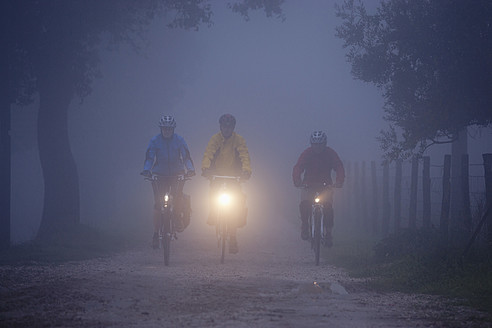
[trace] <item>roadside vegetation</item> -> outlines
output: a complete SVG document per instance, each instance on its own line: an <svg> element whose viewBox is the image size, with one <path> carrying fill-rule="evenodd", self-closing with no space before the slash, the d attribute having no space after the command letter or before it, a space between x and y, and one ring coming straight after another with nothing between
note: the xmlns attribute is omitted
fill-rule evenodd
<svg viewBox="0 0 492 328"><path fill-rule="evenodd" d="M417 231L405 230L397 234L394 234L378 242L372 240L356 241L342 241L324 254L329 263L346 268L352 277L365 278L365 283L368 288L384 291L396 291L410 293L426 293L446 296L460 299L464 303L488 312L492 314L492 256L485 248L476 247L464 257L462 248L453 249L448 247L442 247L439 241L438 231Z"/></svg>

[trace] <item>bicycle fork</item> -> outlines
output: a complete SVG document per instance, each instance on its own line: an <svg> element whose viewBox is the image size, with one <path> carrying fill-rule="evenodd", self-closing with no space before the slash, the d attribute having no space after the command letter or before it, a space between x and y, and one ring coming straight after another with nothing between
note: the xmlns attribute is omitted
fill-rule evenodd
<svg viewBox="0 0 492 328"><path fill-rule="evenodd" d="M318 211L319 212L320 222L320 233L323 237L324 227L324 220L323 209L323 205L317 204L312 206L312 210L311 219L312 217L311 224L311 236L314 236L315 230L315 219L317 215Z"/></svg>
<svg viewBox="0 0 492 328"><path fill-rule="evenodd" d="M164 238L164 234L168 234L166 235L170 237L170 240L177 240L177 234L174 229L174 223L173 221L174 219L172 215L172 206L168 208L166 203L166 205L161 205L161 227L159 230L159 239L162 243L162 239ZM165 229L164 225L165 225L169 224L168 229ZM166 220L166 216L169 221L167 224ZM165 230L169 230L166 233Z"/></svg>

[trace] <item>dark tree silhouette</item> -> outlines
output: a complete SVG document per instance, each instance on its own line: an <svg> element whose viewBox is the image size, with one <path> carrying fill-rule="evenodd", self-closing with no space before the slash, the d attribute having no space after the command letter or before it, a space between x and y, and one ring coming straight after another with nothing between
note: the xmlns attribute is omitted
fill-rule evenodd
<svg viewBox="0 0 492 328"><path fill-rule="evenodd" d="M421 153L432 144L452 142L468 125L489 126L492 121L492 2L487 0L464 1L460 0L394 0L382 1L374 14L370 14L360 1L346 0L337 9L337 15L342 21L335 34L344 41L344 47L348 48L347 59L352 65L352 74L357 79L373 83L382 89L385 102L385 118L389 123L389 129L381 132L380 141L387 158L407 157L413 153Z"/></svg>

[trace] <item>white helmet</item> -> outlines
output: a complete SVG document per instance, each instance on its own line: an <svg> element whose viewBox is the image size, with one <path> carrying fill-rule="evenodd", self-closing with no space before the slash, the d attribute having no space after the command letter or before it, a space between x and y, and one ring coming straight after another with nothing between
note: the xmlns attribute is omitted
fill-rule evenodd
<svg viewBox="0 0 492 328"><path fill-rule="evenodd" d="M159 122L159 127L169 127L174 128L176 127L176 123L175 119L172 116L168 115L164 115L166 116L162 116Z"/></svg>
<svg viewBox="0 0 492 328"><path fill-rule="evenodd" d="M310 139L310 143L313 144L322 144L326 145L327 141L327 137L325 133L322 131L314 131L311 135Z"/></svg>

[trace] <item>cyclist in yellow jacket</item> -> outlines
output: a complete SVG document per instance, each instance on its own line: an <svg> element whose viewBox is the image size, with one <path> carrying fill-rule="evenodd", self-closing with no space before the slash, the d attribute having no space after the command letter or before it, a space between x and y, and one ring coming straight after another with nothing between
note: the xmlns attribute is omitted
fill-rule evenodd
<svg viewBox="0 0 492 328"><path fill-rule="evenodd" d="M212 175L231 176L239 176L243 181L248 179L251 175L250 157L246 144L245 139L234 131L236 120L231 114L224 114L219 118L220 131L211 137L205 151L202 161L202 175L207 178L211 178ZM229 234L229 253L238 253L238 248L236 236L236 229L245 225L246 221L247 210L245 206L245 196L243 193L243 206L241 218L236 222L236 226L231 228ZM213 225L215 224L215 219L212 208L207 223ZM212 194L217 186L212 181L211 186Z"/></svg>

